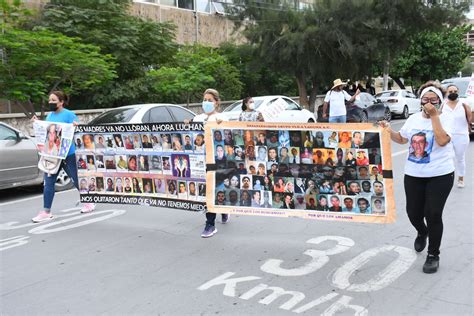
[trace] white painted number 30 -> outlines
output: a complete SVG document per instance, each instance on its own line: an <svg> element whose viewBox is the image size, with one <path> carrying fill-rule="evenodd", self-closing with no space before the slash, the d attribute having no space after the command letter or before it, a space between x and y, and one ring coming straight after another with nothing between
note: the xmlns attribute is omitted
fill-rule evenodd
<svg viewBox="0 0 474 316"><path fill-rule="evenodd" d="M410 249L402 247L390 245L385 245L367 250L360 254L337 269L334 274L332 280L333 285L341 289L358 292L363 292L376 291L386 287L407 271L416 259L416 254ZM306 263L302 266L295 268L282 268L283 260L277 259L269 259L261 266L261 270L267 273L282 276L303 276L315 272L329 262L329 256L345 252L355 244L353 240L348 238L337 236L322 236L310 239L307 243L317 245L327 241L337 241L336 245L326 250L307 249L304 254L310 256L311 260ZM377 274L370 280L360 284L351 284L349 280L353 273L361 268L378 255L385 252L394 252L398 253L398 257L383 270Z"/></svg>

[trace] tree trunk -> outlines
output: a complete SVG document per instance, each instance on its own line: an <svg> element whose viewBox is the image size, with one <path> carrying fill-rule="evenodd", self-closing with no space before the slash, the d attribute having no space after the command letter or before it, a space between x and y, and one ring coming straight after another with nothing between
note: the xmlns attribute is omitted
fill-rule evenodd
<svg viewBox="0 0 474 316"><path fill-rule="evenodd" d="M307 108L308 108L308 96L306 87L305 82L306 82L305 77L303 73L297 73L296 75L296 79L298 87L299 97L299 102L302 107Z"/></svg>
<svg viewBox="0 0 474 316"><path fill-rule="evenodd" d="M399 77L395 77L393 78L392 78L398 86L402 89L406 89L404 84L403 83L400 79Z"/></svg>
<svg viewBox="0 0 474 316"><path fill-rule="evenodd" d="M309 104L309 110L313 112L313 113L317 113L316 101L317 95L317 83L316 79L312 79L312 88L310 93Z"/></svg>
<svg viewBox="0 0 474 316"><path fill-rule="evenodd" d="M390 54L388 51L387 53L384 64L383 73L383 89L384 91L388 90L388 78L389 74L390 58Z"/></svg>

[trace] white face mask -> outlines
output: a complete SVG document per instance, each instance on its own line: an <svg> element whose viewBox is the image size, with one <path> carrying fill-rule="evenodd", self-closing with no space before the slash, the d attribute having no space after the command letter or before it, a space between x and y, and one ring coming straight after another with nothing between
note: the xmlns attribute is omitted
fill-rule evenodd
<svg viewBox="0 0 474 316"><path fill-rule="evenodd" d="M256 109L255 108L255 103L252 101L248 103L248 108L252 110Z"/></svg>

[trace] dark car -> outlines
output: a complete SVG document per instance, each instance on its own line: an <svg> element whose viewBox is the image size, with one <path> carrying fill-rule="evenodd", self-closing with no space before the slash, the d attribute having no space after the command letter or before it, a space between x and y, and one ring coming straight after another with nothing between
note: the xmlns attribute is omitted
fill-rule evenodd
<svg viewBox="0 0 474 316"><path fill-rule="evenodd" d="M391 112L389 107L379 100L375 99L370 93L359 93L359 97L353 102L346 102L347 114L347 122L354 123L375 122L379 121L384 120L390 121L391 117ZM328 118L323 118L322 115L323 105L318 106L318 115L317 122L328 122Z"/></svg>

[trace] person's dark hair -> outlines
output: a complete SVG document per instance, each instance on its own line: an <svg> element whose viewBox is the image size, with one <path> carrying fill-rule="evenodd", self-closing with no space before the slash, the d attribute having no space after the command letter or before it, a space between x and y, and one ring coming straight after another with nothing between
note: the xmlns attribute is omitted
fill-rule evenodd
<svg viewBox="0 0 474 316"><path fill-rule="evenodd" d="M378 183L380 183L383 187L383 183L381 181L375 180L373 183L373 184Z"/></svg>
<svg viewBox="0 0 474 316"><path fill-rule="evenodd" d="M64 106L68 105L69 101L69 99L67 95L62 91L58 90L54 90L56 91L53 91L49 94L54 94L59 100L59 101L63 102L63 106Z"/></svg>
<svg viewBox="0 0 474 316"><path fill-rule="evenodd" d="M362 200L364 200L369 208L370 204L369 201L365 198L360 198L357 200L357 204L360 204L358 203Z"/></svg>
<svg viewBox="0 0 474 316"><path fill-rule="evenodd" d="M253 98L249 96L248 96L242 100L242 107L241 105L242 111L246 111L247 109L247 105L249 100Z"/></svg>
<svg viewBox="0 0 474 316"><path fill-rule="evenodd" d="M435 81L429 80L431 81L428 81L424 84L419 87L418 92L418 97L420 97L421 92L426 88L431 86L436 88L440 90L443 96L444 95L446 94L446 90L441 86L441 84ZM441 103L444 100L440 100Z"/></svg>
<svg viewBox="0 0 474 316"><path fill-rule="evenodd" d="M353 200L351 198L347 197L345 198L344 198L343 202L344 200L344 202L349 200Z"/></svg>

